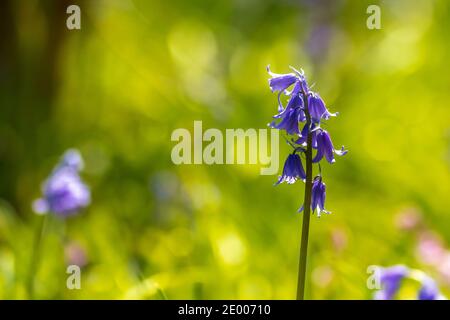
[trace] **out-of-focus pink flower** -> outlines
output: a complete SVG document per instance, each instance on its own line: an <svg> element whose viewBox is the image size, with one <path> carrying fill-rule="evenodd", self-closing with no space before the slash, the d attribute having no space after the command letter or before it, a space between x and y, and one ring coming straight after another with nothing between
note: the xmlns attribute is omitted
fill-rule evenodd
<svg viewBox="0 0 450 320"><path fill-rule="evenodd" d="M443 281L448 285L450 285L450 253L448 250L445 256L441 262L437 267L439 273Z"/></svg>
<svg viewBox="0 0 450 320"><path fill-rule="evenodd" d="M331 235L331 241L334 248L337 252L341 252L342 251L346 248L348 241L347 233L342 229L336 228L332 230Z"/></svg>
<svg viewBox="0 0 450 320"><path fill-rule="evenodd" d="M405 231L410 231L416 229L422 222L422 215L418 209L411 207L413 208L408 208L403 210L396 215L395 218L395 224L398 229Z"/></svg>
<svg viewBox="0 0 450 320"><path fill-rule="evenodd" d="M419 260L426 264L431 265L437 266L441 264L441 263L445 257L447 252L438 236L430 232L425 232L421 234L420 233L419 237L416 254L417 254Z"/></svg>
<svg viewBox="0 0 450 320"><path fill-rule="evenodd" d="M64 247L66 261L67 265L76 265L80 267L80 268L86 266L88 262L88 260L86 252L80 245L74 242L70 242Z"/></svg>
<svg viewBox="0 0 450 320"><path fill-rule="evenodd" d="M333 269L329 266L324 265L326 266L320 266L314 269L312 275L312 279L315 284L319 287L323 288L328 286L332 281L334 277L334 273Z"/></svg>

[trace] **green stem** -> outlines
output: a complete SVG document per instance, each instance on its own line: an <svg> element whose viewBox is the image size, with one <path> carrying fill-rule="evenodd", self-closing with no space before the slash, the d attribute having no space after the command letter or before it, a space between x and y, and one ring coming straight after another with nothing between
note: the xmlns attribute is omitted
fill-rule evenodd
<svg viewBox="0 0 450 320"><path fill-rule="evenodd" d="M39 222L36 231L33 243L33 249L31 259L27 276L26 288L30 299L34 299L34 285L35 275L39 266L40 250L41 244L45 231L48 213L43 216L45 217L39 217Z"/></svg>
<svg viewBox="0 0 450 320"><path fill-rule="evenodd" d="M312 135L309 129L307 139L306 160L306 180L304 198L304 206L302 224L301 243L300 250L297 292L297 300L304 300L306 276L307 260L307 254L309 234L311 200L312 180ZM305 114L308 127L311 125L311 117L309 113L307 96L303 91L303 98L305 105Z"/></svg>

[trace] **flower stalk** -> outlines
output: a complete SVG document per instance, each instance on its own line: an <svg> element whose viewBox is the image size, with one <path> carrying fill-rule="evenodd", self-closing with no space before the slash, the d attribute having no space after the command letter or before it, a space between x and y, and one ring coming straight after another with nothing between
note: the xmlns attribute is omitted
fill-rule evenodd
<svg viewBox="0 0 450 320"><path fill-rule="evenodd" d="M308 243L309 237L310 211L312 197L311 193L312 187L312 135L311 130L308 130L307 141L307 146L305 154L306 156L306 176L304 196L304 212L302 220L302 227L300 249L298 274L297 293L297 300L304 300L306 276ZM305 103L306 126L311 127L311 117L308 110L308 101L306 93L302 91L303 98Z"/></svg>
<svg viewBox="0 0 450 320"><path fill-rule="evenodd" d="M46 229L47 221L47 215L39 216L39 219L34 238L33 245L33 249L28 271L26 285L27 292L30 299L34 299L34 289L35 275L38 271L41 252L41 248L45 233Z"/></svg>

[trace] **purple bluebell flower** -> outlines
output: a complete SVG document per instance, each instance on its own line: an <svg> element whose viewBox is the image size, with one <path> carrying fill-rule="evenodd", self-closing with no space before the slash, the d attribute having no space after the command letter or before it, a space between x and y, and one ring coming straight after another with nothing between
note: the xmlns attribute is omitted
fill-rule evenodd
<svg viewBox="0 0 450 320"><path fill-rule="evenodd" d="M337 114L339 113L330 113L326 107L324 102L321 97L317 93L311 92L308 98L308 106L312 121L316 123L320 123L321 119L323 119L328 120L330 117L339 115Z"/></svg>
<svg viewBox="0 0 450 320"><path fill-rule="evenodd" d="M288 106L284 111L275 117L281 117L281 121L278 124L273 121L270 125L271 127L276 129L285 130L287 134L296 134L300 135L299 122L304 121L305 117L304 111L299 107L294 107L292 108ZM300 101L302 99L298 98Z"/></svg>
<svg viewBox="0 0 450 320"><path fill-rule="evenodd" d="M289 184L293 184L299 179L303 180L306 179L306 175L302 165L301 159L299 155L294 153L288 156L285 162L283 170L283 174L281 175L275 185L281 184L279 183L285 182Z"/></svg>
<svg viewBox="0 0 450 320"><path fill-rule="evenodd" d="M398 265L387 268L381 268L379 272L379 280L383 288L375 293L375 300L392 300L398 291L400 287L402 280L409 274L409 270L406 266L402 265Z"/></svg>
<svg viewBox="0 0 450 320"><path fill-rule="evenodd" d="M308 84L305 76L303 70L300 71L291 66L290 65L290 69L294 71L298 78L298 83L299 81L301 91L308 95L310 91L309 89L309 85Z"/></svg>
<svg viewBox="0 0 450 320"><path fill-rule="evenodd" d="M69 216L75 214L81 209L90 204L90 191L86 184L84 184L79 175L79 171L82 167L82 158L78 151L74 150L69 150L64 155L61 161L44 183L42 189L43 197L37 200L33 204L33 208L36 213L42 213L52 212L59 216Z"/></svg>
<svg viewBox="0 0 450 320"><path fill-rule="evenodd" d="M329 133L326 131L318 128L318 132L316 137L317 145L317 153L313 160L314 163L319 162L325 155L325 157L329 163L335 163L334 154L336 154L340 156L345 155L348 151L343 147L339 150L334 149Z"/></svg>
<svg viewBox="0 0 450 320"><path fill-rule="evenodd" d="M326 186L322 181L322 177L317 175L314 179L312 186L311 197L311 208L313 213L317 211L317 216L320 217L322 212L328 214L332 213L329 211L325 210L324 203L325 205L326 191ZM298 211L298 212L302 212L304 210L304 206L302 206Z"/></svg>
<svg viewBox="0 0 450 320"><path fill-rule="evenodd" d="M306 122L302 129L298 139L296 140L295 141L296 144L301 145L306 145L307 141L308 131L308 125ZM312 148L317 149L317 133L318 131L314 123L311 126L312 144Z"/></svg>
<svg viewBox="0 0 450 320"><path fill-rule="evenodd" d="M272 78L269 79L269 86L272 92L276 91L280 92L278 94L278 111L281 112L283 111L283 106L280 99L282 93L287 93L285 94L291 95L286 90L291 86L298 81L298 77L293 73L285 74L277 74L270 71L270 66L267 66L267 71ZM295 85L294 90L296 86Z"/></svg>
<svg viewBox="0 0 450 320"><path fill-rule="evenodd" d="M431 278L429 276L425 276L422 280L422 285L418 293L418 299L421 300L436 300L440 298L440 293L435 281Z"/></svg>
<svg viewBox="0 0 450 320"><path fill-rule="evenodd" d="M271 72L270 67L271 66L267 66L267 71L272 78L269 79L269 85L272 92L275 91L280 91L282 92L287 89L296 82L298 78L297 77L294 73L282 74L278 74Z"/></svg>

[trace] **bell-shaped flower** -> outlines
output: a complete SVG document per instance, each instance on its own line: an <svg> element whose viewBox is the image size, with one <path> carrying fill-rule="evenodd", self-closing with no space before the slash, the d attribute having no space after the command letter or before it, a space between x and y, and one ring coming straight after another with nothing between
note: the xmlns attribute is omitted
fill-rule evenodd
<svg viewBox="0 0 450 320"><path fill-rule="evenodd" d="M321 119L325 119L326 120L333 116L337 116L339 114L337 113L330 113L326 107L324 102L318 94L310 91L310 95L308 97L308 108L311 118L311 120L315 123L320 123Z"/></svg>
<svg viewBox="0 0 450 320"><path fill-rule="evenodd" d="M316 176L314 179L312 186L311 195L311 209L313 213L316 212L318 217L320 217L322 212L328 214L332 213L328 211L324 207L326 195L326 186L322 181L322 180L321 176ZM298 211L298 212L302 212L304 210L304 206L302 206Z"/></svg>
<svg viewBox="0 0 450 320"><path fill-rule="evenodd" d="M325 156L325 157L329 163L335 163L334 154L336 154L340 156L345 155L348 151L344 149L344 146L339 150L334 149L334 147L332 143L331 138L328 132L322 129L318 129L316 139L317 147L317 151L316 155L312 161L315 163L318 162Z"/></svg>
<svg viewBox="0 0 450 320"><path fill-rule="evenodd" d="M295 182L299 179L303 180L307 178L299 155L294 153L288 156L285 162L282 175L281 175L275 185L281 184L279 183L285 182L291 184Z"/></svg>

